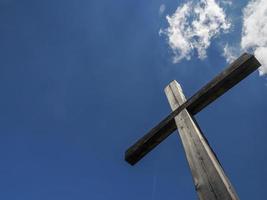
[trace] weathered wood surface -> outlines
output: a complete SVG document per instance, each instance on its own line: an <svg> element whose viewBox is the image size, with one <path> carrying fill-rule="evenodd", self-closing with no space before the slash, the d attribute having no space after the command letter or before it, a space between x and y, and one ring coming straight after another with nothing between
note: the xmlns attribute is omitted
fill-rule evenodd
<svg viewBox="0 0 267 200"><path fill-rule="evenodd" d="M143 137L139 140L133 145L125 152L125 160L132 165L136 163L149 152L160 143L174 131L177 129L174 119L180 112L186 108L191 115L195 115L205 107L222 95L227 91L254 71L261 65L257 59L252 55L246 53L241 56L222 72L190 98L176 109L156 126L152 129Z"/></svg>
<svg viewBox="0 0 267 200"><path fill-rule="evenodd" d="M200 200L235 200L239 199L231 184L229 180L226 176L214 153L208 144L199 127L196 121L193 116L189 113L187 109L183 109L175 118L176 125L178 129L179 133L185 152L192 175L196 190ZM179 84L175 81L172 81L165 89L165 93L167 97L172 110L176 109L186 101L186 99Z"/></svg>

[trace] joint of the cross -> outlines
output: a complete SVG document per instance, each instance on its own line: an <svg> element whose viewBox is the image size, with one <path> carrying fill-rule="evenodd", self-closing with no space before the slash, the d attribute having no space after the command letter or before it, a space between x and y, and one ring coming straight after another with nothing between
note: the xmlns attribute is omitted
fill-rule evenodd
<svg viewBox="0 0 267 200"><path fill-rule="evenodd" d="M154 148L159 144L173 132L177 129L174 119L182 110L186 109L191 115L195 115L226 92L233 87L242 80L261 66L259 62L252 54L244 53L227 68L219 74L184 103L185 97L174 96L179 104L176 109L163 120L159 124L153 128L144 136L140 139L125 152L125 159L129 164L133 165L141 159ZM182 93L182 89L179 83L174 80L165 88L165 92L171 86L173 90L177 89L179 93ZM172 87L172 85L176 86L177 87Z"/></svg>

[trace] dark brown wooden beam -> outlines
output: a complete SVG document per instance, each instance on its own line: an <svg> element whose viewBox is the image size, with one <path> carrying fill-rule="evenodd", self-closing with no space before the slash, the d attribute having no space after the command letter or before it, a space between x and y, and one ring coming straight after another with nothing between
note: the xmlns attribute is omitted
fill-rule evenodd
<svg viewBox="0 0 267 200"><path fill-rule="evenodd" d="M174 119L175 116L180 113L183 109L187 109L192 116L196 114L208 105L226 92L262 65L259 62L252 54L244 53L227 68L218 75L211 81L190 98L182 105L175 110L144 136L140 139L125 152L125 159L129 164L133 165L136 163L155 147L171 134L171 133L177 129Z"/></svg>

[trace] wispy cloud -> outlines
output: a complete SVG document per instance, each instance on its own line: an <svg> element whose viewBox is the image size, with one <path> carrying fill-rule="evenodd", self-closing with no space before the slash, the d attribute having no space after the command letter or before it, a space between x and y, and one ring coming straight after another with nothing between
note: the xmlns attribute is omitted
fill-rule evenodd
<svg viewBox="0 0 267 200"><path fill-rule="evenodd" d="M166 8L165 4L161 4L159 10L159 14L160 16L164 13Z"/></svg>
<svg viewBox="0 0 267 200"><path fill-rule="evenodd" d="M233 4L233 0L221 0L221 3L225 5L230 6Z"/></svg>
<svg viewBox="0 0 267 200"><path fill-rule="evenodd" d="M202 59L206 58L206 50L210 45L212 39L218 36L223 32L228 31L231 25L227 19L224 11L220 5L214 0L201 0L198 2L190 1L178 7L173 15L166 17L169 27L160 31L160 34L166 35L168 40L169 45L174 53L173 62L176 63L184 59L189 60L195 51L197 52L198 58Z"/></svg>
<svg viewBox="0 0 267 200"><path fill-rule="evenodd" d="M224 48L223 49L223 55L228 63L230 63L234 61L239 55L240 53L239 49L237 49L237 48L233 46L229 46L229 44L226 44Z"/></svg>

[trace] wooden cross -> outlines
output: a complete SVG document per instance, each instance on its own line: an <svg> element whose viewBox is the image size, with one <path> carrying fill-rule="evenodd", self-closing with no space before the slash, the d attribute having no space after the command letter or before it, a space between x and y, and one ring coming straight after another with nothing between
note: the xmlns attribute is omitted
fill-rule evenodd
<svg viewBox="0 0 267 200"><path fill-rule="evenodd" d="M252 55L245 53L236 60L227 68L201 89L197 93L187 100L186 99L179 84L175 81L171 82L165 89L165 93L167 97L172 110L171 114L169 115L133 145L125 152L125 160L132 165L136 164L137 162L167 137L174 131L178 129L193 178L195 186L199 199L204 200L235 200L239 199L229 180L225 174L215 154L200 129L194 117L195 113L196 114L231 88L254 71L261 66L258 60Z"/></svg>

